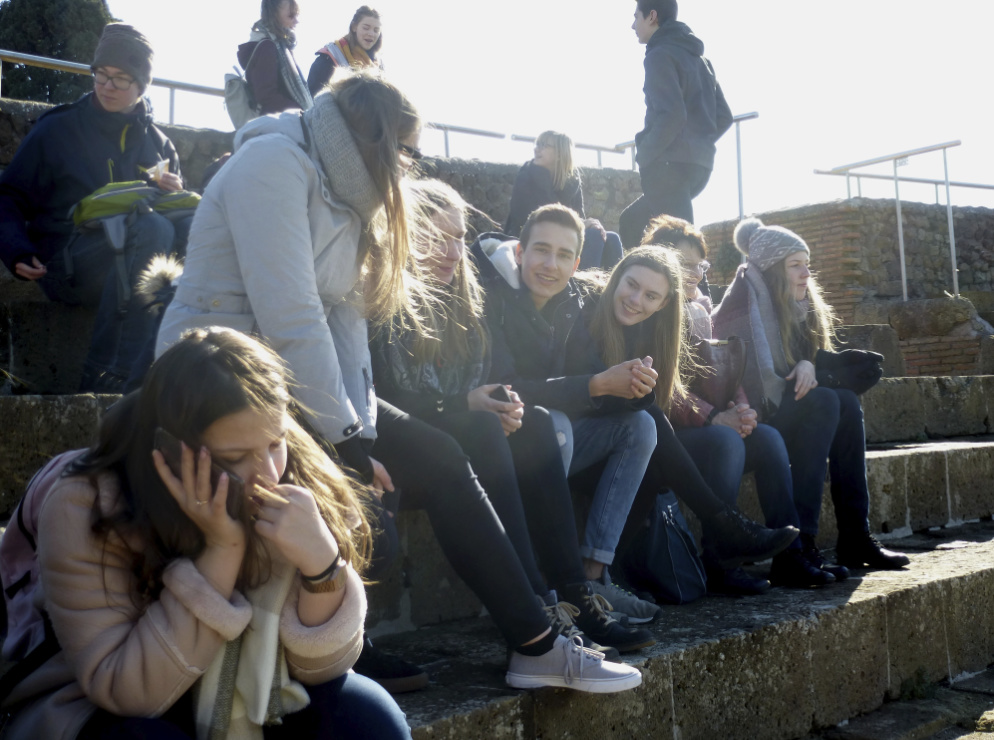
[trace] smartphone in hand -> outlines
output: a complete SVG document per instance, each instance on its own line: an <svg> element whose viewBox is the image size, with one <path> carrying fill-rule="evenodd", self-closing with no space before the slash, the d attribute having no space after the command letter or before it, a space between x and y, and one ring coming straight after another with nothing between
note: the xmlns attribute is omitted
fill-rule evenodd
<svg viewBox="0 0 994 740"><path fill-rule="evenodd" d="M225 472L228 476L228 490L226 506L229 515L234 519L240 519L245 503L244 481L238 476L212 461L211 465L210 482L212 494L216 490L221 474ZM155 449L159 450L173 474L178 478L182 477L181 469L182 449L180 442L171 433L160 427L155 431L154 444Z"/></svg>
<svg viewBox="0 0 994 740"><path fill-rule="evenodd" d="M503 385L499 385L495 390L490 393L490 397L501 402L508 403L514 403L508 392L507 388Z"/></svg>

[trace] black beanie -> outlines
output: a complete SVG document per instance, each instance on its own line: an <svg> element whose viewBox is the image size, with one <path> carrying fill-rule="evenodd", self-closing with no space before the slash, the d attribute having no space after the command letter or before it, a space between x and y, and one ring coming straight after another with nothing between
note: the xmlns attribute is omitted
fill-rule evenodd
<svg viewBox="0 0 994 740"><path fill-rule="evenodd" d="M105 26L97 47L91 67L93 69L105 66L112 66L120 69L135 78L143 93L152 80L152 62L154 54L148 39L133 27L123 23L110 23Z"/></svg>

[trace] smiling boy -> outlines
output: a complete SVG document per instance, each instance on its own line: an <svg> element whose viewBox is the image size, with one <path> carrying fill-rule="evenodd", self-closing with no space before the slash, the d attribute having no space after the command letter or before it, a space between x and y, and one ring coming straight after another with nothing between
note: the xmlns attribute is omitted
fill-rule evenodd
<svg viewBox="0 0 994 740"><path fill-rule="evenodd" d="M586 574L595 593L602 593L617 611L628 614L634 624L652 621L661 613L658 606L641 600L611 584L607 566L611 565L628 513L656 442L655 424L643 409L652 403L655 378L650 359L633 359L606 369L580 317L585 295L573 277L579 263L584 227L577 213L564 206L555 203L534 211L525 222L519 241L501 241L494 235L485 235L472 247L486 290L486 316L492 341L490 381L511 385L525 403L549 409L564 440L564 456L571 476L604 461L606 467L598 479L581 546Z"/></svg>

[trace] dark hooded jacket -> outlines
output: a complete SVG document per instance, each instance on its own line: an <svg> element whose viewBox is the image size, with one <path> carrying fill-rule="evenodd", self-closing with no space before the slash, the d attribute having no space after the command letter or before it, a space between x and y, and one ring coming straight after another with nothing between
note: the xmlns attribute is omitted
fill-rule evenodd
<svg viewBox="0 0 994 740"><path fill-rule="evenodd" d="M664 162L675 162L695 164L712 170L716 150L715 143L731 126L732 116L711 64L703 55L704 45L685 24L672 19L662 24L646 44L644 90L646 106L644 129L636 135L637 161L641 168Z"/></svg>
<svg viewBox="0 0 994 740"><path fill-rule="evenodd" d="M551 171L529 160L522 166L516 178L512 191L507 220L504 227L504 233L510 236L517 237L531 212L542 206L554 203L559 203L575 210L581 218L585 218L582 190L580 180L576 175L569 178L561 191L555 190Z"/></svg>
<svg viewBox="0 0 994 740"><path fill-rule="evenodd" d="M572 278L565 290L550 300L541 312L536 309L529 290L522 282L512 254L517 242L499 234L489 233L480 236L472 246L471 254L478 267L486 295L485 313L491 340L491 366L489 382L511 385L525 403L558 410L572 417L643 409L655 401L653 393L641 399L629 400L608 396L590 397L589 386L591 377L606 368L581 316L586 298L582 287Z"/></svg>
<svg viewBox="0 0 994 740"><path fill-rule="evenodd" d="M56 107L42 115L22 142L10 164L0 176L0 258L13 275L17 262L30 263L33 256L45 263L66 244L73 228L70 210L80 200L108 183L142 179L143 171L161 160L169 160L171 173L180 174L179 158L171 142L152 122L152 113L143 98L131 113L111 113L102 109L91 92L76 102Z"/></svg>

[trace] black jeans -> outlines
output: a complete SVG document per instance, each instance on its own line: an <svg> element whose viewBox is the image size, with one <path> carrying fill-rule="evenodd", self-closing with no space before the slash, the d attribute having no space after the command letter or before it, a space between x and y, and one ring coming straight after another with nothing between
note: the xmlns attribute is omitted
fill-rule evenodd
<svg viewBox="0 0 994 740"><path fill-rule="evenodd" d="M378 399L376 436L371 455L384 465L396 487L402 491L401 508L418 508L426 511L442 550L458 574L481 600L511 647L518 647L536 638L549 627L549 622L537 601L527 573L490 501L460 444L449 434ZM490 413L499 428L500 421Z"/></svg>
<svg viewBox="0 0 994 740"><path fill-rule="evenodd" d="M865 464L865 438L862 409L858 398L852 391L819 387L812 389L801 400L795 400L789 383L779 408L768 423L780 432L786 445L791 467L794 500L803 534L817 535L824 483L827 471L832 479L830 488L840 534L848 532L856 533L868 531L869 498Z"/></svg>
<svg viewBox="0 0 994 740"><path fill-rule="evenodd" d="M646 409L656 423L657 435L657 444L644 477L632 506L619 547L619 553L629 545L644 523L655 502L656 496L665 488L671 489L694 513L705 526L709 519L727 507L715 494L705 481L690 455L679 440L669 420L658 406L654 405Z"/></svg>
<svg viewBox="0 0 994 740"><path fill-rule="evenodd" d="M661 162L640 168L640 173L643 195L627 207L621 215L619 223L619 235L626 250L638 246L651 219L662 214L674 216L693 223L692 199L701 193L709 180L712 170L700 165L676 162Z"/></svg>
<svg viewBox="0 0 994 740"><path fill-rule="evenodd" d="M554 426L549 413L541 407L526 406L521 428L506 437L497 416L490 412L469 412L443 415L429 421L455 438L465 452L502 523L536 594L544 595L549 589L536 561L536 552L550 584L556 588L585 580L580 555L574 512Z"/></svg>

